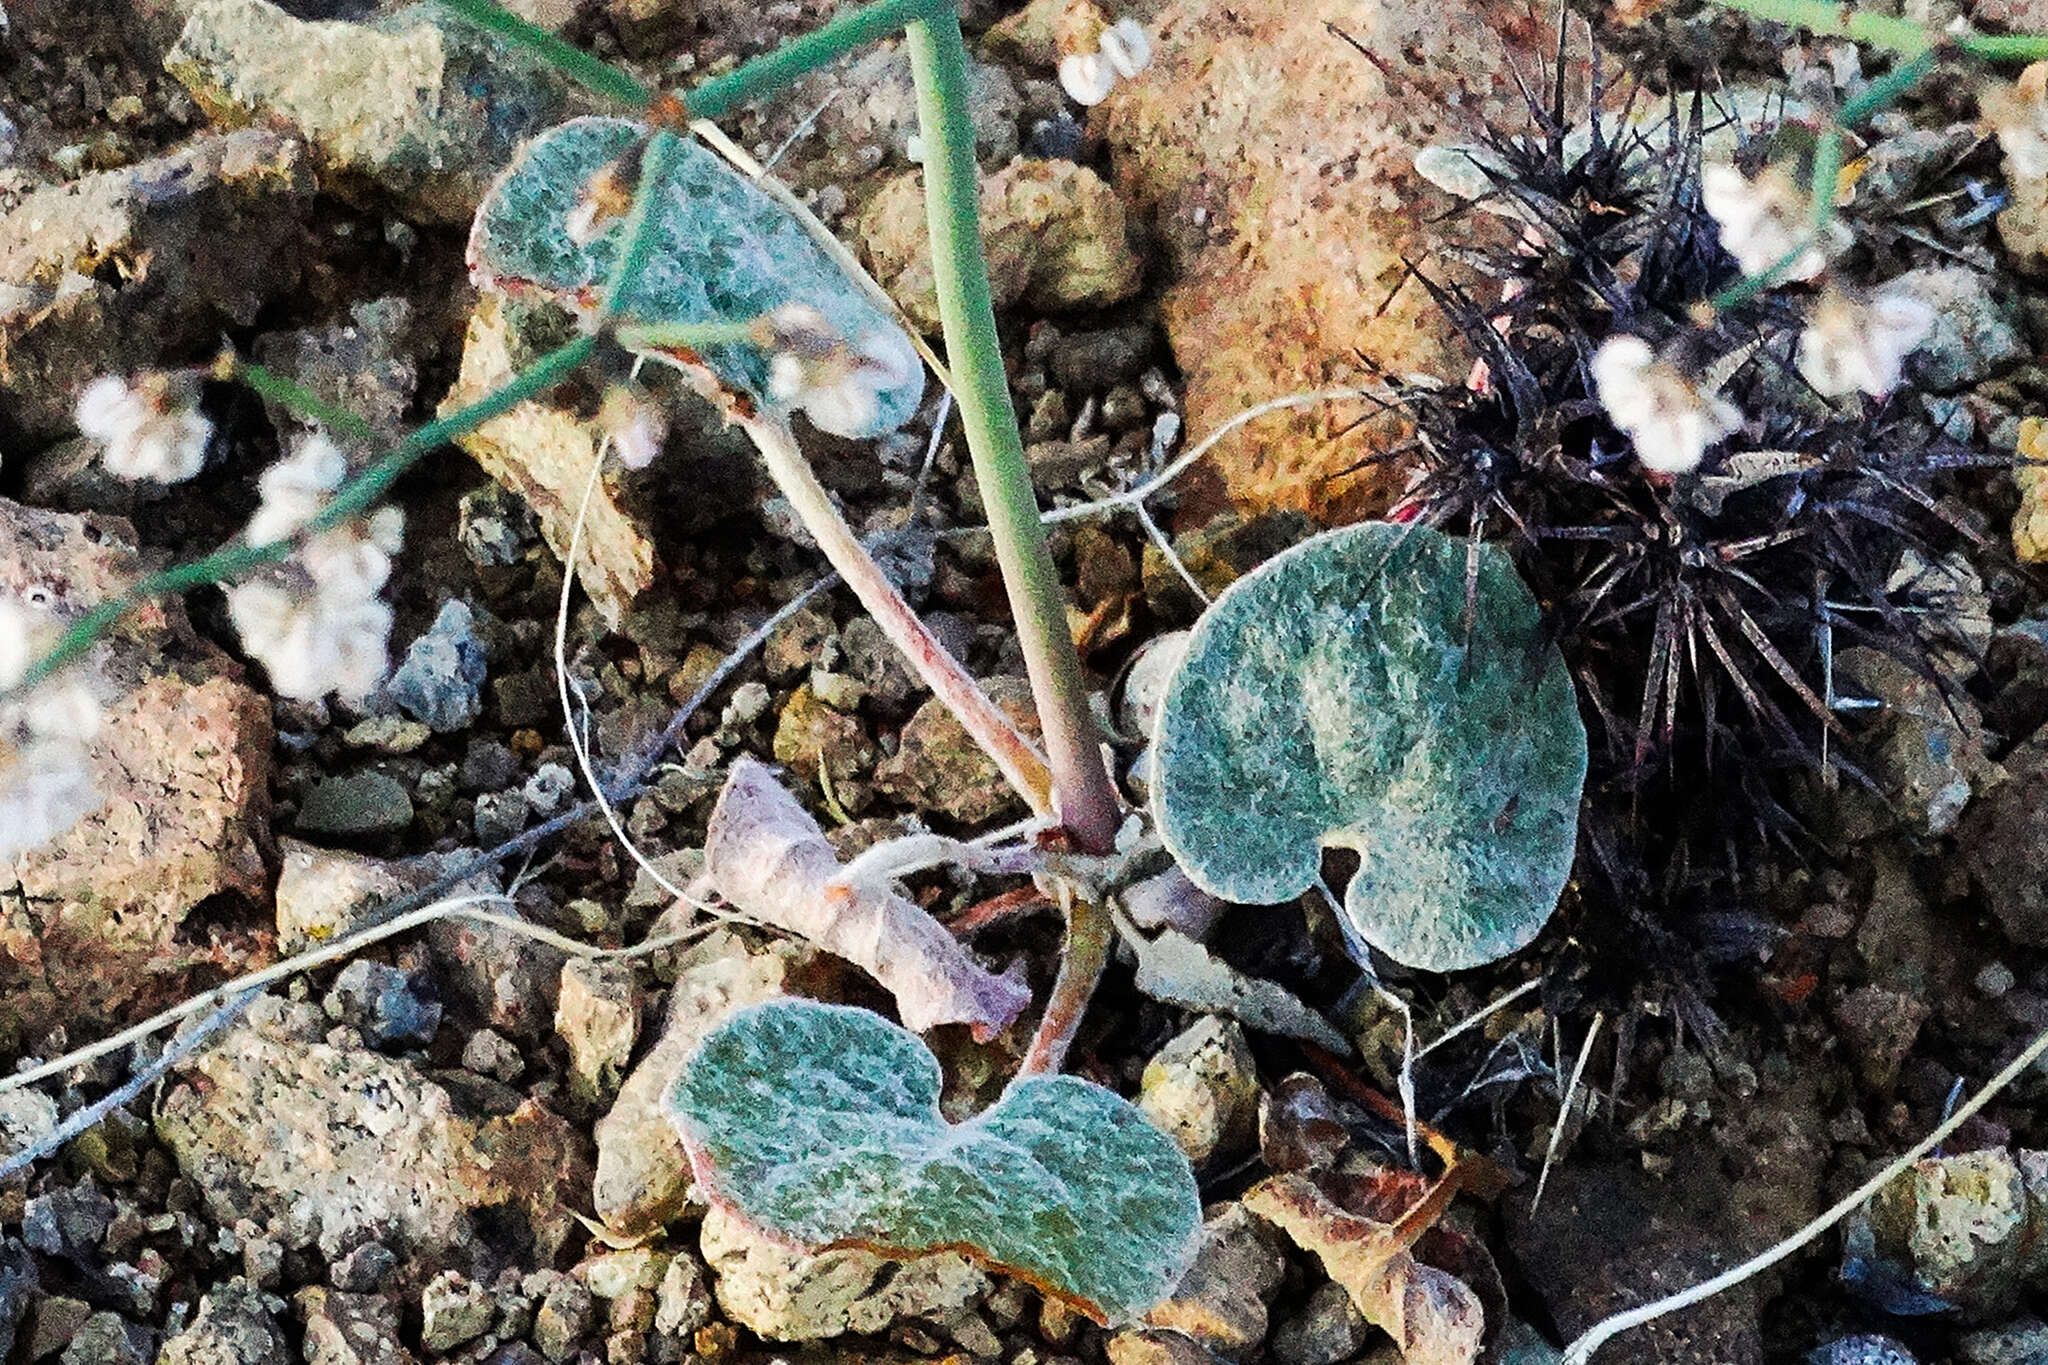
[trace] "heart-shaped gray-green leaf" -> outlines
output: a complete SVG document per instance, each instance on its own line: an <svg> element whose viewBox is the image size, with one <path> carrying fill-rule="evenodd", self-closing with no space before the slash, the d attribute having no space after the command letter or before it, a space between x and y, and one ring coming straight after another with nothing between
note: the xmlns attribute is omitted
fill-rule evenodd
<svg viewBox="0 0 2048 1365"><path fill-rule="evenodd" d="M1422 527L1369 523L1325 533L1279 555L1228 588L1199 622L1164 698L1155 736L1153 809L1161 835L1191 879L1218 897L1256 905L1286 901L1314 885L1325 847L1354 849L1362 860L1344 895L1343 911L1354 935L1407 965L1444 972L1485 964L1528 944L1552 913L1572 865L1588 748L1568 672L1543 633L1538 607L1504 555L1479 546L1468 621L1468 544Z"/></svg>
<svg viewBox="0 0 2048 1365"><path fill-rule="evenodd" d="M890 315L849 279L796 219L775 200L696 143L686 141L654 202L655 248L637 282L620 303L621 321L645 324L749 324L788 303L817 308L843 339L866 351L905 357L905 378L879 390L871 428L839 434L871 436L896 429L915 414L925 379L909 340ZM622 218L584 244L573 239L567 223L586 182L647 138L647 128L627 120L594 116L572 119L530 140L487 195L474 222L468 250L470 270L480 281L511 293L542 293L572 308L595 307L625 232ZM721 383L767 403L769 359L746 341L700 346L695 353Z"/></svg>
<svg viewBox="0 0 2048 1365"><path fill-rule="evenodd" d="M1189 1164L1179 1147L1124 1099L1073 1076L1031 1076L1015 1082L997 1105L962 1125L948 1124L939 1110L942 1075L936 1059L916 1036L868 1011L801 1000L777 1000L738 1011L706 1038L669 1091L670 1110L706 1194L759 1229L812 1250L853 1244L897 1256L951 1249L1026 1279L1111 1324L1134 1320L1170 1292L1191 1260L1201 1228L1201 1203Z"/></svg>

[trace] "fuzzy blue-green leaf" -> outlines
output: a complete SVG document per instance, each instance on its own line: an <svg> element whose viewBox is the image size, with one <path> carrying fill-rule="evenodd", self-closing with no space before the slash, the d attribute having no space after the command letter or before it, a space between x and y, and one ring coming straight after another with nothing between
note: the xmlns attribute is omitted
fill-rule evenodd
<svg viewBox="0 0 2048 1365"><path fill-rule="evenodd" d="M1161 835L1191 879L1220 898L1255 904L1285 902L1314 885L1326 847L1354 849L1361 865L1344 892L1343 913L1353 934L1401 963L1440 972L1493 962L1532 941L1553 911L1571 868L1587 754L1585 732L1563 660L1543 634L1538 607L1504 555L1482 546L1467 628L1467 544L1423 527L1368 523L1320 535L1267 562L1223 592L1197 625L1162 705L1154 743L1154 810Z"/></svg>
<svg viewBox="0 0 2048 1365"><path fill-rule="evenodd" d="M949 1124L938 1109L942 1080L938 1062L916 1036L868 1011L801 1000L776 1000L739 1011L705 1039L669 1092L669 1108L707 1195L762 1231L813 1249L852 1244L898 1256L950 1249L1026 1279L1112 1324L1133 1320L1169 1293L1192 1258L1201 1227L1200 1195L1180 1147L1129 1103L1106 1089L1070 1076L1032 1076L1015 1082L997 1105L962 1125Z"/></svg>
<svg viewBox="0 0 2048 1365"><path fill-rule="evenodd" d="M910 340L889 314L848 278L790 212L693 140L685 142L654 203L655 250L619 309L621 323L660 325L748 324L792 303L816 308L849 345L885 360L893 378L876 386L869 420L829 428L847 436L871 436L894 430L915 414L925 381ZM469 245L469 266L479 280L513 293L540 293L582 310L596 306L625 230L622 217L580 244L570 232L569 219L587 182L646 138L646 127L625 119L582 116L529 140L478 210ZM769 357L749 341L701 345L695 353L721 384L769 405Z"/></svg>

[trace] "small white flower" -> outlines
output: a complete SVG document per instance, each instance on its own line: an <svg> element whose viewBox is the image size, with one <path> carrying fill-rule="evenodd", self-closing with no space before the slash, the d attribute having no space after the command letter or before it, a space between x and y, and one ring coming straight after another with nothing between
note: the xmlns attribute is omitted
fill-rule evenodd
<svg viewBox="0 0 2048 1365"><path fill-rule="evenodd" d="M1063 90L1078 104L1091 107L1105 100L1116 83L1117 72L1102 52L1098 51L1062 57L1058 66L1058 77Z"/></svg>
<svg viewBox="0 0 2048 1365"><path fill-rule="evenodd" d="M1733 404L1690 379L1675 366L1658 358L1648 343L1637 336L1619 335L1608 338L1595 354L1591 366L1596 392L1613 425L1630 438L1640 462L1651 471L1666 474L1686 473L1698 468L1708 447L1740 428L1741 414Z"/></svg>
<svg viewBox="0 0 2048 1365"><path fill-rule="evenodd" d="M803 305L787 305L766 318L766 341L772 351L768 384L770 397L786 406L802 409L817 428L831 434L857 439L874 435L880 418L879 394L907 382L917 372L918 357L908 338L894 328L864 335L855 346L846 343L819 310Z"/></svg>
<svg viewBox="0 0 2048 1365"><path fill-rule="evenodd" d="M153 373L132 384L114 375L97 379L80 394L74 413L80 432L100 445L102 464L121 479L177 483L191 478L201 470L212 433L211 424L168 376Z"/></svg>
<svg viewBox="0 0 2048 1365"><path fill-rule="evenodd" d="M1746 275L1761 275L1797 253L1778 278L1792 283L1810 280L1825 270L1830 256L1847 245L1847 230L1838 222L1830 221L1821 231L1813 231L1810 197L1781 166L1768 166L1753 180L1728 163L1712 163L1702 167L1700 183L1703 206L1716 221L1722 246L1734 257Z"/></svg>
<svg viewBox="0 0 2048 1365"><path fill-rule="evenodd" d="M1105 25L1093 6L1085 6L1075 22L1084 37L1067 36L1058 68L1060 83L1070 97L1083 106L1093 106L1106 98L1119 78L1133 79L1150 64L1152 53L1150 38L1137 20L1127 17Z"/></svg>
<svg viewBox="0 0 2048 1365"><path fill-rule="evenodd" d="M1118 76L1128 80L1134 78L1149 65L1152 53L1150 40L1143 27L1134 19L1125 17L1106 27L1101 35L1099 51L1108 61Z"/></svg>
<svg viewBox="0 0 2048 1365"><path fill-rule="evenodd" d="M52 678L23 696L0 704L0 862L7 862L60 836L101 803L92 779L90 743L101 727L101 708L84 683ZM0 689L17 685L35 658L54 641L58 633L54 620L12 598L0 598Z"/></svg>
<svg viewBox="0 0 2048 1365"><path fill-rule="evenodd" d="M388 506L361 520L322 532L300 546L295 562L227 589L228 610L246 651L264 665L279 696L312 701L334 692L351 701L372 692L387 674L392 611L378 596L390 576L391 558L402 545L403 515ZM346 457L330 440L317 434L300 442L290 457L267 469L258 482L263 499L244 536L258 545L292 536L317 517L348 474Z"/></svg>
<svg viewBox="0 0 2048 1365"><path fill-rule="evenodd" d="M300 700L315 700L334 693L352 701L370 694L388 673L388 640L392 622L391 609L378 598L319 591L303 592L268 579L236 585L227 592L230 614L245 647L264 666L278 695Z"/></svg>
<svg viewBox="0 0 2048 1365"><path fill-rule="evenodd" d="M1980 106L1997 137L2005 156L2006 175L2015 180L2032 181L2048 180L2048 60L2028 66L2013 85L1991 87L1980 98Z"/></svg>
<svg viewBox="0 0 2048 1365"><path fill-rule="evenodd" d="M319 514L326 502L347 477L349 463L340 448L324 435L314 434L298 441L291 456L267 468L259 477L260 504L244 533L248 543L259 545L290 537Z"/></svg>
<svg viewBox="0 0 2048 1365"><path fill-rule="evenodd" d="M629 385L615 384L606 391L598 413L599 424L610 437L614 450L625 467L636 470L648 467L662 452L667 433L667 424L657 407Z"/></svg>
<svg viewBox="0 0 2048 1365"><path fill-rule="evenodd" d="M1898 386L1904 361L1925 338L1935 322L1934 310L1920 298L1889 285L1864 299L1833 287L1824 290L1812 307L1798 344L1797 370L1817 392L1830 399L1858 391L1873 397L1883 397Z"/></svg>

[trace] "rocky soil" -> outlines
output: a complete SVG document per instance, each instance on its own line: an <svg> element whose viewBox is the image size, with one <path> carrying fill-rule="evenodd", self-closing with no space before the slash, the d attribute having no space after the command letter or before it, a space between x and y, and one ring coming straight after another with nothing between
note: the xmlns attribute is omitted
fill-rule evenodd
<svg viewBox="0 0 2048 1365"><path fill-rule="evenodd" d="M1401 1168L1409 1141L1368 1092L1402 1099L1499 1180L1464 1197L1416 1257L1486 1307L1488 1359L1537 1361L1608 1312L1709 1276L1792 1231L1926 1131L2048 1023L2048 901L2033 853L2048 834L2048 591L2027 562L2039 500L2002 471L1956 491L1953 514L1988 533L1957 607L1982 647L1961 702L1869 659L1871 786L1800 794L1818 843L1767 867L1754 901L1650 935L1609 908L1571 903L1530 953L1455 980L1389 970L1383 995L1363 985L1321 903L1228 911L1206 939L1217 958L1320 1012L1244 1021L1161 1002L1115 966L1079 1039L1075 1070L1129 1094L1189 1152L1210 1202L1199 1262L1148 1322L1111 1332L951 1254L895 1264L856 1249L801 1256L700 1205L659 1097L695 1042L735 1007L784 993L887 1007L872 980L803 944L731 927L635 962L585 959L492 925L447 921L278 984L143 1095L0 1188L0 1362L353 1365L946 1360L961 1365L1334 1365L1447 1359L1443 1341L1370 1323L1338 1255L1248 1190L1308 1159ZM642 866L594 816L479 864L582 799L551 652L575 505L601 439L595 386L574 384L504 414L406 479L394 675L362 706L275 699L209 589L141 613L89 661L123 698L93 759L106 805L60 842L0 871L0 1062L45 1060L233 976L367 925L433 884L507 893L519 918L601 947L684 927L711 801L738 755L780 764L845 854L913 825L976 832L1023 815L994 770L843 593L808 597L692 718L620 817ZM482 394L562 333L559 319L476 292L463 272L463 223L519 139L589 105L585 96L432 10L358 0L9 0L0 53L0 588L85 609L235 533L296 418L220 385L204 395L219 434L199 479L170 489L111 480L70 422L77 391L101 373L206 362L224 340L394 434ZM1555 17L1488 0L1409 5L1165 0L1136 7L1158 49L1152 69L1088 111L1054 79L1053 4L973 0L968 14L992 271L1040 498L1070 506L1127 486L1255 400L1397 373L1461 381L1471 361L1409 273L1489 230L1410 169L1414 150L1522 116L1517 82L1552 58ZM1762 1278L1605 1349L1602 1362L2048 1361L2048 1090L2037 1067L1841 1231ZM740 643L825 571L739 437L680 392L663 460L606 476L584 525L566 667L601 770L628 768ZM920 323L932 321L907 60L891 45L813 77L727 130L795 189ZM1005 706L1028 700L964 451L933 411L875 444L817 438L812 453L856 526L887 541L906 595ZM1151 508L1190 574L1210 591L1322 525L1384 506L1400 475L1359 461L1399 432L1336 403L1246 426ZM1944 321L1903 401L1933 404L1987 449L2042 448L2048 289L1981 221L1935 243ZM1147 643L1194 620L1198 599L1135 517L1116 512L1055 529L1077 639L1140 795ZM662 85L684 84L822 21L830 1L518 0L521 12ZM1680 11L1618 40L1632 61L1659 43L1685 77L1825 85L1848 56ZM160 1055L163 1037L0 1097L0 1155L20 1149ZM1873 166L1960 164L1980 140L1967 91L1937 91L1880 127ZM1029 1017L990 1044L938 1030L956 1116L990 1101L1028 1040ZM1060 927L1046 907L971 930L977 953L1049 987ZM923 875L919 903L951 920L1015 885ZM1424 1044L1526 983L1514 1002L1417 1058ZM2048 15L1984 5L1981 22L2048 24Z"/></svg>

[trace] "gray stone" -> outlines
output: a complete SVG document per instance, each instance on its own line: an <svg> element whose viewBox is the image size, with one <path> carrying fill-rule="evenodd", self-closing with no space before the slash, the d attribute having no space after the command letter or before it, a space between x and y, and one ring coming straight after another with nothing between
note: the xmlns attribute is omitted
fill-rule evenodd
<svg viewBox="0 0 2048 1365"><path fill-rule="evenodd" d="M1864 1213L1875 1258L1909 1277L1913 1286L1979 1317L2011 1312L2026 1288L2048 1273L2048 1248L2039 1236L2043 1200L2048 1198L2048 1152L1983 1150L1920 1160L1876 1194Z"/></svg>
<svg viewBox="0 0 2048 1365"><path fill-rule="evenodd" d="M657 1309L654 1325L659 1332L688 1341L698 1329L710 1322L715 1307L704 1268L696 1258L687 1254L679 1254L670 1261L657 1291Z"/></svg>
<svg viewBox="0 0 2048 1365"><path fill-rule="evenodd" d="M2021 945L2048 946L2048 882L2027 852L2043 847L2039 840L2048 838L2048 804L2038 796L2048 779L2048 737L2035 737L2009 751L2002 763L2010 780L1989 790L1975 802L1959 827L1957 841L1961 859L2008 938Z"/></svg>
<svg viewBox="0 0 2048 1365"><path fill-rule="evenodd" d="M1260 1094L1255 1061L1238 1023L1211 1015L1200 1019L1169 1042L1145 1065L1137 1104L1154 1125L1174 1138L1197 1167L1217 1159L1231 1157L1251 1146L1256 1130Z"/></svg>
<svg viewBox="0 0 2048 1365"><path fill-rule="evenodd" d="M61 1365L144 1365L148 1358L137 1340L143 1330L132 1326L115 1312L97 1312L92 1315L65 1346L60 1358Z"/></svg>
<svg viewBox="0 0 2048 1365"><path fill-rule="evenodd" d="M991 760L944 705L935 698L927 700L902 728L898 751L875 766L875 785L880 792L915 808L937 813L971 826L985 824L1021 808L1021 801ZM1036 717L1025 678L999 675L983 680L983 687L993 701L1035 738Z"/></svg>
<svg viewBox="0 0 2048 1365"><path fill-rule="evenodd" d="M422 1327L421 1344L430 1351L444 1353L473 1340L489 1329L498 1311L491 1294L482 1286L451 1270L442 1272L429 1282L421 1296Z"/></svg>
<svg viewBox="0 0 2048 1365"><path fill-rule="evenodd" d="M252 1004L244 1021L193 1057L160 1105L154 1128L218 1222L230 1225L243 1218L272 1226L287 1247L315 1246L331 1261L368 1239L384 1242L403 1257L444 1256L474 1240L473 1212L495 1208L523 1221L534 1239L535 1255L549 1255L575 1224L561 1202L586 1174L566 1124L535 1104L480 1121L461 1114L447 1092L411 1067L378 1054L307 1040L321 1021L298 1018L285 1002L262 996Z"/></svg>
<svg viewBox="0 0 2048 1365"><path fill-rule="evenodd" d="M1354 1305L1347 1291L1333 1282L1317 1286L1300 1312L1280 1322L1272 1332L1267 1348L1277 1365L1335 1365L1359 1353L1371 1338L1374 1331Z"/></svg>
<svg viewBox="0 0 2048 1365"><path fill-rule="evenodd" d="M385 692L403 709L438 733L451 733L471 726L482 712L482 689L488 674L485 646L477 633L474 615L466 602L453 600L444 603L431 627L409 646L406 656L385 685Z"/></svg>
<svg viewBox="0 0 2048 1365"><path fill-rule="evenodd" d="M1964 1333L1956 1339L1957 1357L1967 1365L2041 1365L2048 1360L2048 1324L2036 1317L2023 1316L2005 1324Z"/></svg>
<svg viewBox="0 0 2048 1365"><path fill-rule="evenodd" d="M519 759L501 742L494 738L480 737L471 740L466 748L460 769L459 780L462 791L473 793L495 792L505 790L518 780L521 770Z"/></svg>
<svg viewBox="0 0 2048 1365"><path fill-rule="evenodd" d="M427 928L428 943L440 973L436 980L480 1014L484 1024L518 1040L538 1039L552 1024L565 955L558 949L499 925L467 920L441 920ZM519 913L507 905L493 907L500 915Z"/></svg>
<svg viewBox="0 0 2048 1365"><path fill-rule="evenodd" d="M399 1342L397 1309L381 1296L343 1293L315 1287L303 1289L292 1300L304 1328L302 1347L306 1365L412 1365L416 1358Z"/></svg>
<svg viewBox="0 0 2048 1365"><path fill-rule="evenodd" d="M358 959L345 966L322 1003L330 1017L358 1027L371 1044L378 1047L423 1046L431 1042L441 1020L441 1005L426 994L412 974L384 964Z"/></svg>
<svg viewBox="0 0 2048 1365"><path fill-rule="evenodd" d="M595 1300L588 1288L577 1280L553 1271L543 1271L527 1277L521 1287L540 1298L533 1325L533 1342L549 1362L561 1362L573 1355L584 1338L588 1336L595 1322Z"/></svg>
<svg viewBox="0 0 2048 1365"><path fill-rule="evenodd" d="M382 440L394 441L405 435L405 418L417 388L418 373L406 342L413 322L413 307L405 297L397 295L353 304L348 321L259 337L254 346L255 360L275 373L285 375L320 398L365 419ZM278 402L265 403L273 427L280 432L311 430L315 425Z"/></svg>
<svg viewBox="0 0 2048 1365"><path fill-rule="evenodd" d="M1062 389L1081 394L1103 391L1115 385L1136 381L1159 352L1159 336L1149 323L1087 331L1059 332L1047 348L1046 362L1052 376Z"/></svg>
<svg viewBox="0 0 2048 1365"><path fill-rule="evenodd" d="M526 827L530 814L525 794L517 788L501 792L484 793L476 798L473 816L473 827L480 845L486 848L493 848L517 837Z"/></svg>
<svg viewBox="0 0 2048 1365"><path fill-rule="evenodd" d="M806 1255L768 1239L713 1206L703 1220L700 1242L706 1263L717 1274L716 1297L726 1315L763 1338L780 1341L820 1340L847 1334L878 1334L903 1318L948 1319L987 1291L987 1276L956 1254L947 1253L894 1263L857 1248Z"/></svg>
<svg viewBox="0 0 2048 1365"><path fill-rule="evenodd" d="M346 837L374 837L400 833L411 825L414 815L410 794L403 783L387 774L370 771L328 777L315 784L301 805L296 826L301 832Z"/></svg>
<svg viewBox="0 0 2048 1365"><path fill-rule="evenodd" d="M539 539L538 523L529 508L519 496L494 481L463 495L459 502L457 539L466 556L479 567L488 568L518 564L527 548Z"/></svg>
<svg viewBox="0 0 2048 1365"><path fill-rule="evenodd" d="M24 1352L29 1361L41 1361L54 1357L68 1342L75 1338L95 1311L91 1305L82 1300L63 1295L49 1294L38 1300L34 1306Z"/></svg>
<svg viewBox="0 0 2048 1365"><path fill-rule="evenodd" d="M1277 1293L1285 1273L1286 1260L1265 1225L1238 1204L1228 1204L1205 1222L1202 1242L1193 1263L1171 1296L1146 1314L1146 1325L1180 1332L1213 1351L1234 1358L1263 1342L1268 1330L1267 1307Z"/></svg>
<svg viewBox="0 0 2048 1365"><path fill-rule="evenodd" d="M236 122L292 125L318 150L333 186L358 193L370 181L399 199L411 216L445 223L467 221L492 178L524 139L559 121L573 110L564 77L533 57L429 5L418 5L370 25L303 22L264 0L200 0L164 64L205 109Z"/></svg>
<svg viewBox="0 0 2048 1365"><path fill-rule="evenodd" d="M7 1239L0 1241L0 1360L4 1360L12 1353L19 1330L30 1309L31 1300L40 1292L39 1275L35 1261L20 1243Z"/></svg>
<svg viewBox="0 0 2048 1365"><path fill-rule="evenodd" d="M1978 710L1967 696L1944 693L1941 687L1880 650L1861 647L1842 651L1836 657L1836 693L1863 696L1880 702L1883 708L1866 742L1867 761L1877 780L1923 833L1942 836L1955 828L1977 785L1997 772L1985 753Z"/></svg>
<svg viewBox="0 0 2048 1365"><path fill-rule="evenodd" d="M1989 377L2001 367L2027 358L2029 351L2014 301L1986 273L1961 265L1920 267L1897 278L1893 286L1929 305L1935 312L1935 326L1907 363L1908 375L1923 388L1939 393L1953 391Z"/></svg>
<svg viewBox="0 0 2048 1365"><path fill-rule="evenodd" d="M477 1031L466 1041L461 1060L466 1069L508 1083L515 1082L525 1069L524 1059L517 1046L508 1039L493 1030L486 1028Z"/></svg>
<svg viewBox="0 0 2048 1365"><path fill-rule="evenodd" d="M1888 1337L1876 1335L1860 1335L1841 1338L1810 1351L1805 1358L1806 1365L1918 1365L1917 1358L1900 1343Z"/></svg>
<svg viewBox="0 0 2048 1365"><path fill-rule="evenodd" d="M290 1348L273 1315L282 1302L258 1291L243 1280L231 1280L203 1296L194 1322L165 1343L156 1365L269 1365L290 1357Z"/></svg>
<svg viewBox="0 0 2048 1365"><path fill-rule="evenodd" d="M397 1256L381 1242L372 1241L363 1244L342 1257L331 1262L328 1268L328 1279L332 1287L345 1292L365 1294L379 1292L397 1267Z"/></svg>

